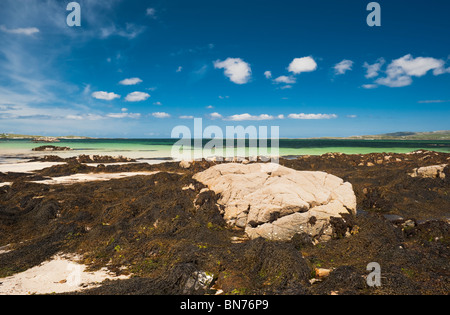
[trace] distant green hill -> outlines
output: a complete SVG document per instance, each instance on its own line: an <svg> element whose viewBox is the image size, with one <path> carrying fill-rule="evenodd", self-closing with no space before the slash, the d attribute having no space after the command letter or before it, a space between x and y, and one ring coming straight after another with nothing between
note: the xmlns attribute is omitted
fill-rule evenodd
<svg viewBox="0 0 450 315"><path fill-rule="evenodd" d="M373 140L371 139L380 140L450 140L450 130L443 130L445 131L423 132L399 132L376 135L354 136L346 138L348 139L360 139Z"/></svg>

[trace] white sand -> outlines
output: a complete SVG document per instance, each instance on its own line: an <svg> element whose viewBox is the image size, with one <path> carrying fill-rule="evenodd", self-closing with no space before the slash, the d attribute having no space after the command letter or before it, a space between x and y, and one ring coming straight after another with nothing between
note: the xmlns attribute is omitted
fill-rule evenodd
<svg viewBox="0 0 450 315"><path fill-rule="evenodd" d="M31 172L40 170L57 165L66 164L62 162L22 162L24 163L4 164L0 164L0 172L5 173L9 172L20 173L31 173Z"/></svg>
<svg viewBox="0 0 450 315"><path fill-rule="evenodd" d="M52 259L26 271L6 278L0 278L0 295L19 295L40 294L63 293L74 292L93 288L99 286L100 283L107 279L111 280L124 279L128 279L130 276L123 276L117 277L111 274L104 268L95 272L86 272L86 266L76 262L77 256L55 255Z"/></svg>
<svg viewBox="0 0 450 315"><path fill-rule="evenodd" d="M48 180L38 181L32 181L35 183L51 185L58 184L68 185L76 183L80 183L96 181L107 181L112 179L116 179L135 176L144 176L153 175L159 172L155 171L153 172L133 172L111 173L100 173L80 174L76 174L68 176L56 177Z"/></svg>

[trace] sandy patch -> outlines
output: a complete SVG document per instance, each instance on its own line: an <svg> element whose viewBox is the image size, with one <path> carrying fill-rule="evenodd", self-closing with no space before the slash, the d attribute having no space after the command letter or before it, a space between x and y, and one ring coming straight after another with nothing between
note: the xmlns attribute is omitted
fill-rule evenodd
<svg viewBox="0 0 450 315"><path fill-rule="evenodd" d="M62 162L23 162L25 163L4 164L0 164L0 172L3 173L13 172L14 173L29 173L40 170L57 165L66 164Z"/></svg>
<svg viewBox="0 0 450 315"><path fill-rule="evenodd" d="M0 278L0 295L21 295L38 294L67 293L80 291L97 287L105 280L129 279L129 276L123 276L117 277L108 272L106 268L100 270L95 272L86 272L86 266L76 262L77 256L61 255L55 255L52 259L26 271L7 278Z"/></svg>
<svg viewBox="0 0 450 315"><path fill-rule="evenodd" d="M32 181L35 183L51 185L59 184L68 185L78 183L90 182L95 181L107 181L113 179L117 179L135 176L139 176L152 175L159 172L133 172L111 173L102 173L80 174L76 174L68 176L56 177L48 180L38 181Z"/></svg>

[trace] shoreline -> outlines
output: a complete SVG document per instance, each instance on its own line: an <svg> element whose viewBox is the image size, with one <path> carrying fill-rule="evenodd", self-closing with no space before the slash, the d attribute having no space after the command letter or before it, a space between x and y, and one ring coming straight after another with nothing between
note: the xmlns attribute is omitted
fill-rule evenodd
<svg viewBox="0 0 450 315"><path fill-rule="evenodd" d="M445 281L447 275L438 267L448 262L450 234L450 168L450 154L422 150L405 154L395 153L347 154L329 153L318 156L298 156L280 160L280 166L307 174L331 174L350 183L356 198L356 214L333 223L329 241L325 242L298 235L287 241L250 239L244 230L229 226L225 221L221 201L213 188L194 179L197 174L219 165L232 164L236 167L252 166L253 162L238 163L205 161L183 162L150 160L146 162L139 161L110 163L80 163L91 158L57 162L14 163L9 166L28 167L28 173L4 173L0 167L0 276L0 294L58 293L77 294L162 294L169 295L192 294L332 294L441 294L450 290ZM83 285L67 290L67 262L56 264L58 255L75 253L80 257L79 263L91 271L102 270L112 277L109 281L94 277L95 286ZM375 261L380 264L385 278L381 287L368 289L364 282L366 264ZM266 187L274 190L274 196L283 195L295 187L285 187L281 178L280 185ZM201 279L214 278L213 282L195 284ZM317 224L311 218L308 228ZM251 185L255 180L243 180ZM428 264L424 264L423 257L427 257Z"/></svg>

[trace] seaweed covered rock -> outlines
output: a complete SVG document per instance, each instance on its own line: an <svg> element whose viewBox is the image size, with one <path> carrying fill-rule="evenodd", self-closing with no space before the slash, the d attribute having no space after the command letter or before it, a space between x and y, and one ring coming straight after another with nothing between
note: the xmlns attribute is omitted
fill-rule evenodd
<svg viewBox="0 0 450 315"><path fill-rule="evenodd" d="M68 147L61 147L49 145L45 146L42 146L35 148L32 149L32 151L41 152L58 151L71 151L72 149Z"/></svg>
<svg viewBox="0 0 450 315"><path fill-rule="evenodd" d="M328 240L335 234L331 218L341 219L345 222L346 215L350 214L354 215L356 211L356 198L351 184L333 175L322 172L296 171L276 164L266 164L258 163L246 165L230 163L217 165L195 175L195 179L206 185L217 194L221 195L218 203L224 207L224 219L232 226L244 228L249 237L253 239L260 237L275 240L290 240L296 233L306 233L318 240Z"/></svg>
<svg viewBox="0 0 450 315"><path fill-rule="evenodd" d="M446 176L444 170L449 165L445 164L441 164L443 165L436 165L417 168L414 169L412 173L410 173L410 176L413 177L434 178L438 178L445 179Z"/></svg>

